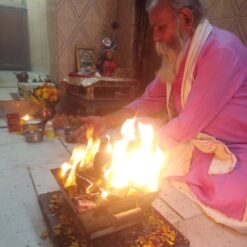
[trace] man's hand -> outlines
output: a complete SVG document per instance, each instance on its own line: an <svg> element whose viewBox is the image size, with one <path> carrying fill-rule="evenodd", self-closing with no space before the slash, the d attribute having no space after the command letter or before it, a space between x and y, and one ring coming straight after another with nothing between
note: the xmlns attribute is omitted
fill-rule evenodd
<svg viewBox="0 0 247 247"><path fill-rule="evenodd" d="M92 129L93 133L93 137L96 138L100 137L109 127L109 125L107 119L104 117L94 116L90 116L88 117L81 117L79 118L82 124L82 126L74 132L74 135L77 141L78 142L82 143L87 141L87 131L90 127Z"/></svg>
<svg viewBox="0 0 247 247"><path fill-rule="evenodd" d="M79 142L86 142L87 138L86 133L87 135L87 130L92 127L93 133L93 137L95 138L99 138L106 131L111 128L114 128L121 125L126 119L131 118L136 114L132 110L125 108L123 108L115 112L102 117L98 116L79 117L80 121L81 121L82 125L74 134L75 134L75 139Z"/></svg>

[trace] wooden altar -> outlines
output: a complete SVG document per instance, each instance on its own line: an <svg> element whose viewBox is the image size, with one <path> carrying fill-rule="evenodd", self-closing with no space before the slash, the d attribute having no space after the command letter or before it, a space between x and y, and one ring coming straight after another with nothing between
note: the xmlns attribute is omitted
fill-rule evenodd
<svg viewBox="0 0 247 247"><path fill-rule="evenodd" d="M135 98L135 89L138 81L136 79L128 78L122 78L100 77L78 78L71 77L67 79L62 82L65 94L63 108L65 108L66 113L85 115L90 115L94 114L101 115L106 114L119 109L130 102Z"/></svg>

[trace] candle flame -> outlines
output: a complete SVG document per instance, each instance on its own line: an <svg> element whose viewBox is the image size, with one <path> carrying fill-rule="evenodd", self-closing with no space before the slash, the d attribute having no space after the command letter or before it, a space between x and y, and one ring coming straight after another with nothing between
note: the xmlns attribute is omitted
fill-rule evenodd
<svg viewBox="0 0 247 247"><path fill-rule="evenodd" d="M26 114L22 117L22 120L27 121L31 120L32 118L30 115Z"/></svg>

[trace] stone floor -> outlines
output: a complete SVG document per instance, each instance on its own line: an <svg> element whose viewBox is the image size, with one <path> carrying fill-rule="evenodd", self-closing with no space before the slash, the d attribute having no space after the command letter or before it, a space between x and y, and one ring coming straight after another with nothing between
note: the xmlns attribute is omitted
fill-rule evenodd
<svg viewBox="0 0 247 247"><path fill-rule="evenodd" d="M46 230L40 211L37 199L38 193L40 193L57 189L55 182L49 175L49 169L59 166L65 160L69 158L69 154L59 140L45 140L41 143L33 144L26 143L21 135L7 133L7 129L0 129L0 173L2 177L0 181L0 199L1 203L0 208L1 212L0 217L0 246L28 246L32 247L39 246L50 246L48 241L41 240L39 236L42 232ZM34 182L32 177L39 173Z"/></svg>
<svg viewBox="0 0 247 247"><path fill-rule="evenodd" d="M42 143L32 144L26 143L21 135L8 133L6 126L6 122L4 118L0 118L0 175L1 173L0 185L0 247L45 247L52 246L49 240L41 240L40 235L46 228L40 210L37 199L37 195L59 189L50 172L50 169L59 166L65 161L69 159L73 146L66 143L59 139L50 140L45 138ZM247 246L247 236L238 233L216 223L210 219L189 199L183 195L167 183L164 190L154 202L153 206L191 241L191 247L243 247Z"/></svg>

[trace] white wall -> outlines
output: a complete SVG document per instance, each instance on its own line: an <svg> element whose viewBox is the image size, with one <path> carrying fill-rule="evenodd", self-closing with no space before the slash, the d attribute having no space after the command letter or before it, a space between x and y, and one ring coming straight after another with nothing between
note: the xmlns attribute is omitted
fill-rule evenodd
<svg viewBox="0 0 247 247"><path fill-rule="evenodd" d="M30 55L31 71L29 71L29 81L32 81L33 78L38 78L38 75L44 76L51 73L50 53L51 47L49 43L48 34L48 26L47 21L48 19L47 14L50 9L47 10L47 1L50 8L51 2L57 2L54 0L0 0L0 5L8 6L12 7L21 8L27 8L28 20L29 39L30 49ZM16 77L12 71L0 71L0 87L17 87L17 81ZM52 33L51 29L49 33Z"/></svg>
<svg viewBox="0 0 247 247"><path fill-rule="evenodd" d="M30 51L31 71L39 73L50 74L50 57L48 40L47 23L47 9L46 0L39 1L37 0L27 0L28 25L29 35Z"/></svg>

